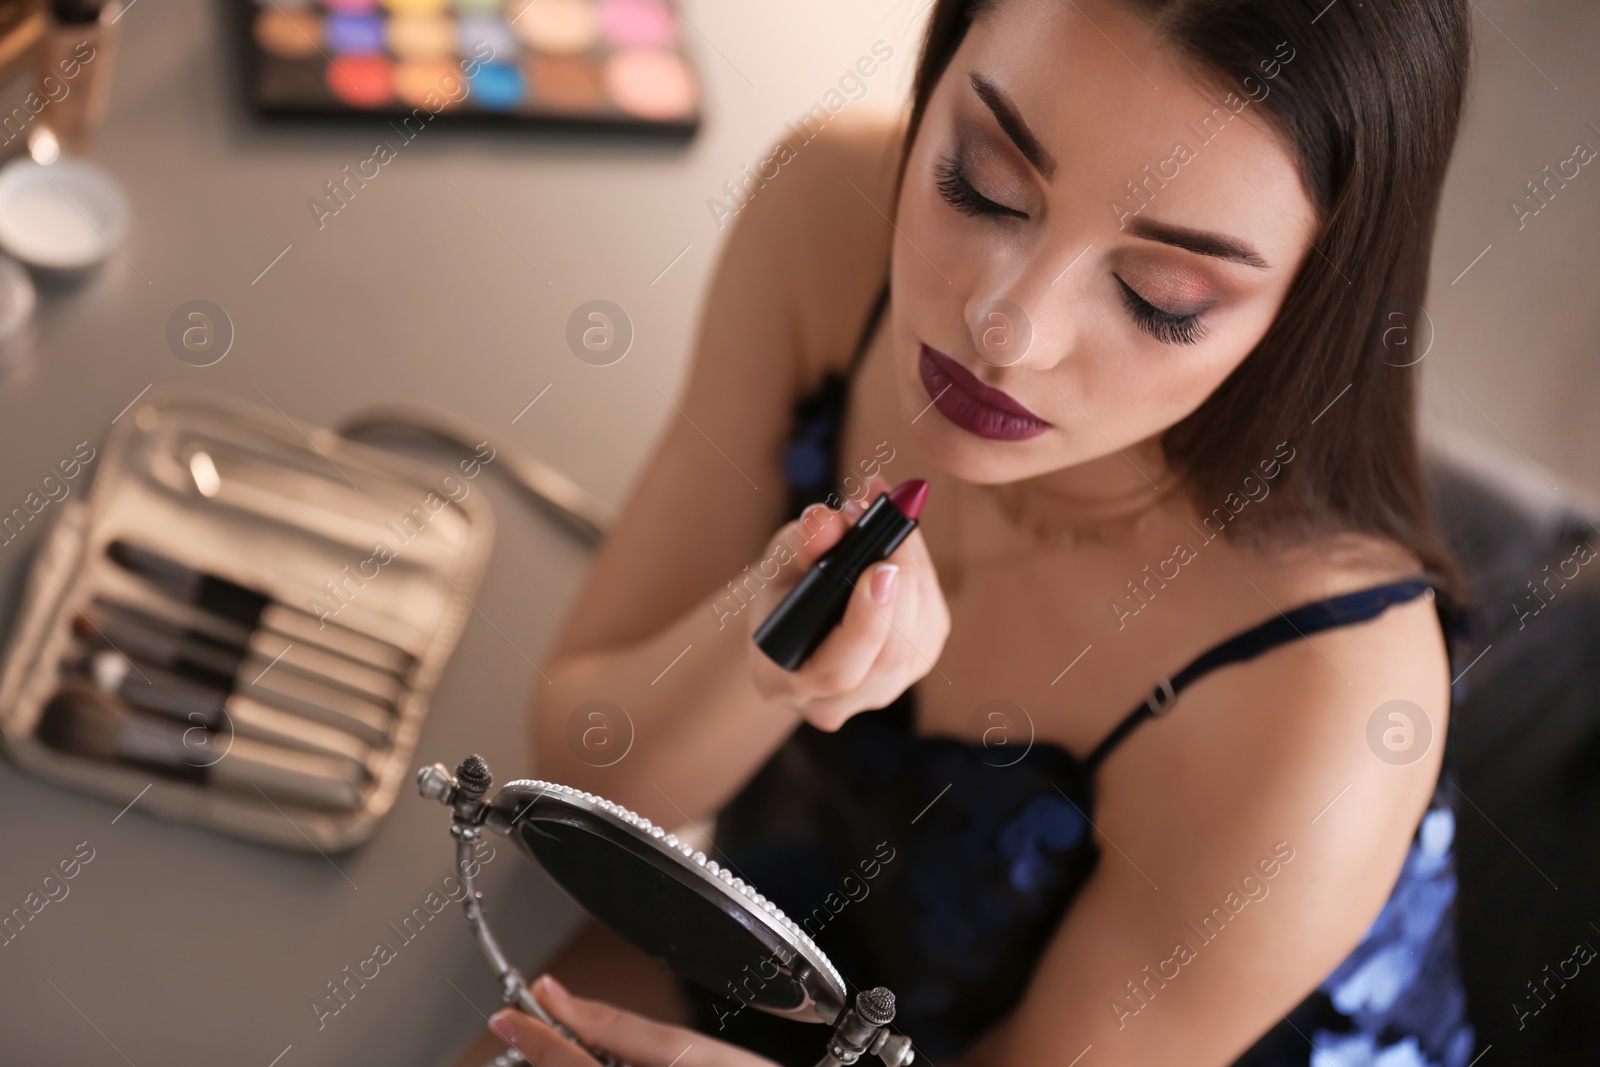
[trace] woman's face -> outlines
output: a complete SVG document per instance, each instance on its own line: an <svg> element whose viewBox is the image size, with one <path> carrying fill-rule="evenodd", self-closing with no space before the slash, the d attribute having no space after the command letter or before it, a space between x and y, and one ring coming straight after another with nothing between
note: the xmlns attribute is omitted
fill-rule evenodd
<svg viewBox="0 0 1600 1067"><path fill-rule="evenodd" d="M1260 113L1278 75L1293 76L1293 41L1260 58L1259 75L1231 95L1206 83L1193 63L1163 45L1150 25L1112 0L1003 0L970 29L933 93L909 156L898 206L892 270L895 384L918 445L939 467L974 483L1006 483L1085 463L1149 441L1193 411L1235 369L1267 330L1316 232L1315 211L1299 179L1292 151Z"/></svg>

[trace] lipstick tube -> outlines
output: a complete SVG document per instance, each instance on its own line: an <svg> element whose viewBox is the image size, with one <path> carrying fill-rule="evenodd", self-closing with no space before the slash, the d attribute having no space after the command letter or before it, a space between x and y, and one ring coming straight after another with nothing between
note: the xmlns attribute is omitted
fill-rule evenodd
<svg viewBox="0 0 1600 1067"><path fill-rule="evenodd" d="M843 618L850 595L864 570L889 556L915 528L927 494L927 482L914 478L881 495L837 544L824 553L754 632L755 643L773 661L788 672L798 669Z"/></svg>

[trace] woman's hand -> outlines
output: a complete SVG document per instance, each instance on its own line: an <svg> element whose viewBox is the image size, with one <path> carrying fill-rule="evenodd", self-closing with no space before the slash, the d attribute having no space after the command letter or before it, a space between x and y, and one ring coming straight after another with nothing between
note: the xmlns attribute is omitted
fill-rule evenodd
<svg viewBox="0 0 1600 1067"><path fill-rule="evenodd" d="M597 1000L572 996L547 974L533 984L533 995L551 1016L574 1031L584 1043L635 1067L774 1067L771 1061L693 1030L656 1022ZM599 1067L592 1056L542 1022L518 1010L508 1008L497 1012L490 1022L490 1029L536 1067Z"/></svg>
<svg viewBox="0 0 1600 1067"><path fill-rule="evenodd" d="M915 529L885 561L868 567L858 582L841 621L800 668L790 673L777 666L751 641L748 650L754 684L765 700L789 707L815 727L832 732L859 711L885 707L933 668L949 631L949 615L922 532ZM780 575L757 593L747 614L750 635L813 564L843 536L867 508L848 500L841 512L816 504L776 533L763 558L771 559L783 542L797 554L782 567ZM874 501L891 487L882 478L874 478L864 498Z"/></svg>

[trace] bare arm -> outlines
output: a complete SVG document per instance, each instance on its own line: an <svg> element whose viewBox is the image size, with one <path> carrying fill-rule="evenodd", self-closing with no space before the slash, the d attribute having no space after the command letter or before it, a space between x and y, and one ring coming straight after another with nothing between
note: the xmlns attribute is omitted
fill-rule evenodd
<svg viewBox="0 0 1600 1067"><path fill-rule="evenodd" d="M1066 1066L1091 1045L1085 1065L1219 1067L1231 1063L1334 970L1367 931L1390 892L1438 772L1448 709L1448 672L1431 605L1418 600L1361 626L1325 633L1208 677L1186 692L1173 712L1132 735L1100 773L1101 805L1094 818L1103 851L1098 868L1057 929L1016 1011L963 1057L959 1067ZM1435 743L1422 759L1402 768L1382 762L1366 747L1365 728L1371 710L1397 696L1413 701L1430 716Z"/></svg>
<svg viewBox="0 0 1600 1067"><path fill-rule="evenodd" d="M568 614L535 699L535 765L540 775L599 793L671 826L702 817L725 802L800 721L803 703L774 687L750 657L749 625L837 534L816 538L756 602L744 607L730 589L763 561L784 518L786 491L779 464L795 397L820 374L819 352L843 356L866 309L887 253L858 222L865 208L845 177L870 190L885 181L885 169L844 130L835 144L820 137L739 212L706 298L687 386ZM845 625L861 640L884 646L893 609L853 604ZM581 706L607 700L625 714L592 720ZM876 694L856 686L858 711ZM900 689L919 675L901 667ZM918 536L907 554L925 551ZM600 746L584 746L585 733Z"/></svg>
<svg viewBox="0 0 1600 1067"><path fill-rule="evenodd" d="M1409 766L1391 766L1367 749L1365 724L1372 708L1399 696L1419 705L1441 739L1447 726L1449 677L1431 606L1413 602L1368 623L1277 650L1251 663L1222 670L1193 686L1173 713L1135 734L1104 767L1096 831L1105 848L1099 867L1058 928L1014 1013L957 1060L958 1067L1068 1067L1079 1062L1124 1067L1219 1067L1231 1063L1336 968L1369 928L1390 892L1439 769L1441 744ZM565 997L539 982L539 1000L591 1044L645 1067L771 1067L771 1062L700 1033L638 1017L599 1001ZM508 1010L495 1018L496 1028L536 1060L566 1067L596 1067L593 1059L533 1019Z"/></svg>

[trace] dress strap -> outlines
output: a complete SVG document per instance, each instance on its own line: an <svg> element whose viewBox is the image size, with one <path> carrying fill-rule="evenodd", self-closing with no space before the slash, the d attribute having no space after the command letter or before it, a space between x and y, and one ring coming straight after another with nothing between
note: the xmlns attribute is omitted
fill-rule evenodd
<svg viewBox="0 0 1600 1067"><path fill-rule="evenodd" d="M807 505L822 502L835 506L840 502L833 492L835 478L839 476L838 439L842 427L851 381L870 343L888 300L889 280L886 274L858 337L848 371L828 371L812 393L798 399L793 406L793 426L781 461L788 490L788 517L797 519Z"/></svg>
<svg viewBox="0 0 1600 1067"><path fill-rule="evenodd" d="M1371 620L1395 604L1404 603L1433 590L1427 579L1415 578L1370 587L1303 605L1244 631L1210 648L1168 679L1163 679L1145 700L1120 722L1084 761L1092 773L1112 750L1144 721L1167 713L1187 686L1214 669L1253 658L1273 648L1314 633Z"/></svg>

